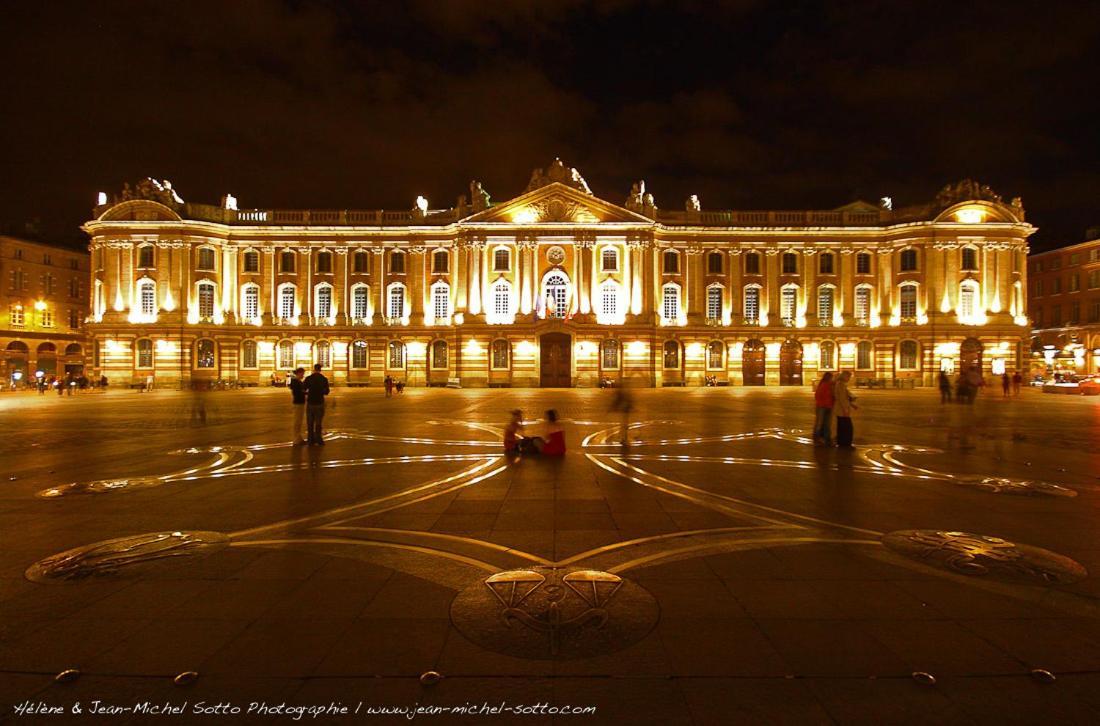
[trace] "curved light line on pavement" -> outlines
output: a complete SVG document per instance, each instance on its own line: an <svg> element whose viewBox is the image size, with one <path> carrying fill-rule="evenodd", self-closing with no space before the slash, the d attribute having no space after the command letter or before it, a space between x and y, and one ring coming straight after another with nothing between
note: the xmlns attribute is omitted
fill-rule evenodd
<svg viewBox="0 0 1100 726"><path fill-rule="evenodd" d="M737 532L781 529L785 528L798 529L805 529L799 525L770 525L718 528L684 531L662 534L649 537L643 537L619 542L592 549L553 563L556 566L565 566L573 563L618 550L642 544L668 539L673 539L708 534L723 534Z"/></svg>
<svg viewBox="0 0 1100 726"><path fill-rule="evenodd" d="M334 531L396 534L430 538L463 543L488 548L504 554L510 554L543 565L552 566L561 564L515 548L479 539L449 534L423 531L386 528L334 525L328 525L317 528L318 531Z"/></svg>
<svg viewBox="0 0 1100 726"><path fill-rule="evenodd" d="M608 568L607 572L615 574L639 567L655 563L674 555L683 554L710 549L717 549L733 544L735 549L729 551L756 549L758 547L740 546L749 544L786 545L796 545L822 543L872 545L882 545L879 540L804 537L802 538L779 538L752 540L735 543L711 542L678 549L664 551L636 559Z"/></svg>
<svg viewBox="0 0 1100 726"><path fill-rule="evenodd" d="M290 544L341 544L372 547L380 547L405 550L441 557L479 568L491 573L499 572L500 568L484 562L469 557L431 548L383 541L331 537L315 538L302 537L243 541L230 543L234 547L251 546L262 547L266 546Z"/></svg>

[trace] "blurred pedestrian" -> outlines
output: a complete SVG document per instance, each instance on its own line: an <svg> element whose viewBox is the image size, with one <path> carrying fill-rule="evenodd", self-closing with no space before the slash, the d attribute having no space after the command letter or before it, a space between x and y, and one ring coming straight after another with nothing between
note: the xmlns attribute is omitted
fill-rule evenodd
<svg viewBox="0 0 1100 726"><path fill-rule="evenodd" d="M325 410L325 398L330 392L328 380L321 372L321 364L315 364L311 375L305 379L304 384L306 396L306 412L308 436L308 444L324 445L322 426Z"/></svg>
<svg viewBox="0 0 1100 726"><path fill-rule="evenodd" d="M509 422L505 429L503 441L504 449L506 454L512 454L523 453L523 442L530 441L522 435L524 429L522 421L522 410L516 409L511 412L511 417Z"/></svg>
<svg viewBox="0 0 1100 726"><path fill-rule="evenodd" d="M966 395L968 404L973 404L976 398L979 389L985 385L984 381L977 366L971 366L967 372L965 377L966 381Z"/></svg>
<svg viewBox="0 0 1100 726"><path fill-rule="evenodd" d="M384 383L385 395L388 398L392 397L394 382L392 376L386 375L384 379Z"/></svg>
<svg viewBox="0 0 1100 726"><path fill-rule="evenodd" d="M1009 397L1012 383L1011 378L1007 372L1002 374L1002 385L1003 397Z"/></svg>
<svg viewBox="0 0 1100 726"><path fill-rule="evenodd" d="M852 414L857 408L854 402L856 398L850 394L848 383L852 375L850 371L845 371L840 374L839 379L834 388L834 403L832 412L836 420L837 433L836 438L837 446L841 448L853 448L854 430L852 420Z"/></svg>
<svg viewBox="0 0 1100 726"><path fill-rule="evenodd" d="M615 387L610 412L620 414L620 444L626 447L629 443L630 418L634 407L634 402L631 388L631 381L628 379L623 381L619 386Z"/></svg>
<svg viewBox="0 0 1100 726"><path fill-rule="evenodd" d="M938 383L941 399L941 404L951 402L952 398L950 379L945 371L941 369L938 375Z"/></svg>
<svg viewBox="0 0 1100 726"><path fill-rule="evenodd" d="M298 367L293 373L288 385L292 395L293 423L292 437L293 445L300 445L308 443L303 433L303 426L305 418L306 404L306 394L303 380L305 371L304 367Z"/></svg>
<svg viewBox="0 0 1100 726"><path fill-rule="evenodd" d="M832 410L835 402L833 372L825 372L814 391L815 405L815 420L813 432L813 440L815 445L832 446L831 427Z"/></svg>
<svg viewBox="0 0 1100 726"><path fill-rule="evenodd" d="M397 380L395 383L396 392L402 395L405 387L405 382L402 380Z"/></svg>
<svg viewBox="0 0 1100 726"><path fill-rule="evenodd" d="M75 383L75 379L71 371L66 373L64 381L64 384L66 395L70 396L73 394L73 390Z"/></svg>
<svg viewBox="0 0 1100 726"><path fill-rule="evenodd" d="M1012 381L1013 391L1013 395L1017 396L1020 394L1023 378L1021 372L1017 369L1013 375Z"/></svg>

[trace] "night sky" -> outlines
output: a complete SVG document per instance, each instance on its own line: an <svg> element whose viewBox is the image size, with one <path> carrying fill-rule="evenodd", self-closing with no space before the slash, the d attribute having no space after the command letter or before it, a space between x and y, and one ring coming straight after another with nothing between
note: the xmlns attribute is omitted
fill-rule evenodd
<svg viewBox="0 0 1100 726"><path fill-rule="evenodd" d="M436 207L451 206L472 179L480 179L497 202L521 193L532 169L559 157L582 172L597 195L621 204L634 179L644 179L660 207L682 209L686 195L698 193L705 208L832 208L853 200L891 195L898 206L930 200L945 183L971 176L1009 197L1022 195L1040 247L1082 241L1087 226L1100 225L1100 3L764 2L460 2L296 3L256 0L247 2L6 3L0 65L5 107L0 116L0 219L13 224L37 218L48 236L74 236L100 190L112 192L147 175L169 179L186 200L214 203L231 191L243 207L408 209L421 193Z"/></svg>

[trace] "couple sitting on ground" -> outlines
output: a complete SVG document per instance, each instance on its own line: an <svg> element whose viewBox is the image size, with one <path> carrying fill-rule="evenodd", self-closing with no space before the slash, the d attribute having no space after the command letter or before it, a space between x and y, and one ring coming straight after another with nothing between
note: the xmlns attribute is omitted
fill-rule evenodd
<svg viewBox="0 0 1100 726"><path fill-rule="evenodd" d="M511 420L505 430L504 437L504 446L506 454L538 454L544 456L560 457L565 455L565 445L564 432L558 423L558 413L552 409L546 412L546 428L544 436L527 437L523 435L524 427L522 413L519 409L511 411Z"/></svg>

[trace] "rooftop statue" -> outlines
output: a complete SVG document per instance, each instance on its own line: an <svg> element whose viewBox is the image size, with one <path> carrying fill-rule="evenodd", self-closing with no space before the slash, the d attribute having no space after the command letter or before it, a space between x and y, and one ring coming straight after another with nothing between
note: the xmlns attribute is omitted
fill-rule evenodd
<svg viewBox="0 0 1100 726"><path fill-rule="evenodd" d="M490 195L484 189L481 182L477 181L470 181L470 196L472 209L475 213L487 209L490 205Z"/></svg>
<svg viewBox="0 0 1100 726"><path fill-rule="evenodd" d="M698 196L693 194L686 199L685 206L685 211L690 212L697 212L701 211L701 204Z"/></svg>
<svg viewBox="0 0 1100 726"><path fill-rule="evenodd" d="M124 183L121 191L114 201L116 203L137 199L155 201L170 207L175 207L183 204L184 200L177 194L168 180L159 181L150 177L146 177L138 182L132 189L129 183Z"/></svg>
<svg viewBox="0 0 1100 726"><path fill-rule="evenodd" d="M565 166L558 157L544 170L537 168L533 170L525 192L529 192L552 183L561 183L581 191L587 194L593 194L582 176L575 168Z"/></svg>
<svg viewBox="0 0 1100 726"><path fill-rule="evenodd" d="M624 205L629 210L637 212L641 212L644 204L645 186L644 179L636 182L632 185L630 193Z"/></svg>
<svg viewBox="0 0 1100 726"><path fill-rule="evenodd" d="M1003 203L1001 196L997 194L987 185L982 184L970 179L966 179L954 184L948 184L940 191L936 198L937 205L941 207L947 207L963 201L980 200Z"/></svg>

